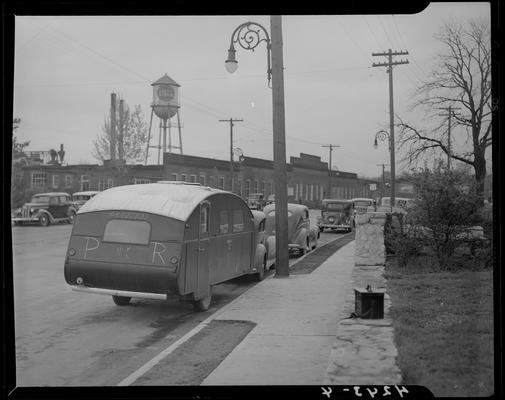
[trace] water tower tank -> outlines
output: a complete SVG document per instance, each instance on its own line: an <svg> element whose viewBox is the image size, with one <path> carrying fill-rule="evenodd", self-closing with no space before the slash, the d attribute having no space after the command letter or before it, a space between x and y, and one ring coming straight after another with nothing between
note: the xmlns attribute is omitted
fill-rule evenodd
<svg viewBox="0 0 505 400"><path fill-rule="evenodd" d="M153 88L153 102L152 107L156 115L163 120L169 119L176 114L179 107L180 107L179 100L179 89L180 85L172 79L166 74L165 75L152 84Z"/></svg>

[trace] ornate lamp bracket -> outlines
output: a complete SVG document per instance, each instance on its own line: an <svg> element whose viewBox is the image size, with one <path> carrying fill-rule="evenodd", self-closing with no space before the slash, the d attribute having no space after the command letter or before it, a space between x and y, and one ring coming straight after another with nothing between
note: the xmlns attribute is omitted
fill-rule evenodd
<svg viewBox="0 0 505 400"><path fill-rule="evenodd" d="M272 73L271 62L271 44L270 37L267 30L261 25L257 23L249 21L238 26L232 34L230 44L228 61L232 61L236 62L234 57L235 55L235 49L234 44L238 44L244 49L254 51L257 46L262 42L266 42L267 54L267 71L268 85L271 89L271 77Z"/></svg>

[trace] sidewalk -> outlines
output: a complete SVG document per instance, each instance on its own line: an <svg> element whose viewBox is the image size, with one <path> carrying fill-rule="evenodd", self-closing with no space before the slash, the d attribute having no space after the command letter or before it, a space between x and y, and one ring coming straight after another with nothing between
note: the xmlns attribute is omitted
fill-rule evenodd
<svg viewBox="0 0 505 400"><path fill-rule="evenodd" d="M388 330L388 319L376 320L346 319L354 309L353 289L361 273L376 276L376 271L363 271L362 267L354 267L354 240L337 251L310 274L291 275L286 279L270 277L249 290L216 315L215 320L231 320L252 321L258 325L240 342L222 363L203 381L201 385L311 385L340 384L365 383L359 377L365 376L369 379L380 379L373 384L399 384L399 372L394 362L396 354L392 338L392 328ZM379 329L379 335L375 337L374 329Z"/></svg>

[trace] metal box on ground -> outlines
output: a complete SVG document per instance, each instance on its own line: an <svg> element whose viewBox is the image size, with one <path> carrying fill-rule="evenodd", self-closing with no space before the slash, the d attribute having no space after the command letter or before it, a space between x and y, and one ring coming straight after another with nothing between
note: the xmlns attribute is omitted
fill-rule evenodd
<svg viewBox="0 0 505 400"><path fill-rule="evenodd" d="M384 318L384 292L380 292L371 290L372 289L355 288L355 313L359 318L368 319L380 319Z"/></svg>

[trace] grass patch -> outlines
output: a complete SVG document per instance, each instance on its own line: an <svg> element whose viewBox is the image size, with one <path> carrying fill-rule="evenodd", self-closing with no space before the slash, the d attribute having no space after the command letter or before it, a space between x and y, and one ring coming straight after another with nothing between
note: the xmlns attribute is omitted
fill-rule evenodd
<svg viewBox="0 0 505 400"><path fill-rule="evenodd" d="M403 374L403 384L426 386L436 397L469 396L488 396L494 393L493 300L493 283L492 270L439 271L430 267L429 263L424 263L424 268L398 267L394 260L388 260L386 268L387 288L392 301L390 312L395 332L395 340L398 351L397 363Z"/></svg>

